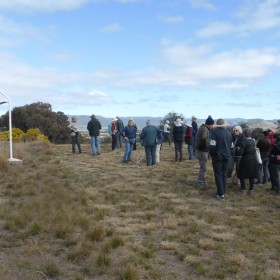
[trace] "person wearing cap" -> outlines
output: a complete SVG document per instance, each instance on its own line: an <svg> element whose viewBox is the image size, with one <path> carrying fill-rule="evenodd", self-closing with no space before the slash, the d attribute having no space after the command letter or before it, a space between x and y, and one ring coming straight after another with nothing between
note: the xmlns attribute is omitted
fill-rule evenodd
<svg viewBox="0 0 280 280"><path fill-rule="evenodd" d="M167 119L164 125L164 132L163 137L164 135L164 141L166 141L169 143L169 147L171 144L170 132L171 128L169 124L170 124L170 121L168 120Z"/></svg>
<svg viewBox="0 0 280 280"><path fill-rule="evenodd" d="M192 133L193 141L195 142L197 131L198 133L198 126L196 120L197 122L197 118L196 116L192 116L191 127L192 125ZM195 155L196 151L196 149L194 145L193 144L193 149L192 154Z"/></svg>
<svg viewBox="0 0 280 280"><path fill-rule="evenodd" d="M173 139L175 147L175 161L179 161L181 162L183 157L182 153L182 149L184 140L185 133L185 129L182 125L183 123L181 119L179 118L178 117L174 123L174 126L172 134L173 134Z"/></svg>
<svg viewBox="0 0 280 280"><path fill-rule="evenodd" d="M117 117L113 118L111 122L108 126L108 133L111 135L112 139L112 150L115 150L117 147L117 140L118 140L117 138L118 134L117 123L118 119L116 118Z"/></svg>
<svg viewBox="0 0 280 280"><path fill-rule="evenodd" d="M230 178L231 178L234 167L235 166L236 173L239 167L240 160L244 149L244 138L242 134L242 129L239 125L235 125L232 130L233 132L232 137L232 141L233 143L231 151L232 151L230 162L228 168L227 177Z"/></svg>
<svg viewBox="0 0 280 280"><path fill-rule="evenodd" d="M72 149L72 153L75 154L75 146L77 145L79 152L80 155L82 152L82 151L79 139L79 132L77 126L77 119L76 117L72 117L70 124L69 123L68 127L71 131L71 135Z"/></svg>
<svg viewBox="0 0 280 280"><path fill-rule="evenodd" d="M99 137L101 128L101 124L95 115L91 115L91 119L88 123L87 125L87 129L91 138L91 150L92 156L100 155L101 153L100 143L100 139Z"/></svg>
<svg viewBox="0 0 280 280"><path fill-rule="evenodd" d="M270 131L266 130L262 132L263 136L257 143L257 148L259 148L260 153L262 161L262 164L259 164L258 167L258 181L255 183L258 184L265 184L268 182L269 174L268 165L269 167L269 155L271 148L272 144L270 139L269 138L269 132Z"/></svg>
<svg viewBox="0 0 280 280"><path fill-rule="evenodd" d="M258 176L258 164L256 158L256 145L255 141L256 140L251 137L252 133L251 129L247 128L243 130L244 140L244 148L237 173L238 178L240 178L240 184L241 188L240 190L240 194L246 194L245 180L249 178L249 193L252 193L254 189L254 179L259 177Z"/></svg>
<svg viewBox="0 0 280 280"><path fill-rule="evenodd" d="M215 128L211 130L210 135L210 142L209 151L212 159L212 163L217 190L216 199L224 199L225 193L226 193L227 177L228 166L231 158L232 136L230 132L226 129L226 125L225 120L221 118L216 121Z"/></svg>
<svg viewBox="0 0 280 280"><path fill-rule="evenodd" d="M152 124L150 120L148 120L146 121L146 125L142 130L140 135L140 139L142 143L142 147L143 145L145 147L145 151L147 166L154 166L156 163L156 153L157 137L160 132L160 129L153 125Z"/></svg>
<svg viewBox="0 0 280 280"><path fill-rule="evenodd" d="M195 143L196 153L196 157L199 161L199 171L196 184L197 187L206 187L209 185L206 181L205 176L207 169L207 165L209 149L209 132L212 128L214 124L214 121L210 115L209 115L205 122L205 124L202 124L199 128L196 137Z"/></svg>

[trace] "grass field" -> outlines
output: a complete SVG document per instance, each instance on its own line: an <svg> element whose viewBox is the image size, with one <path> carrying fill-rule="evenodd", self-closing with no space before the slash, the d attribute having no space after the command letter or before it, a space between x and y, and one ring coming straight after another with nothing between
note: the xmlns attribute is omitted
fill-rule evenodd
<svg viewBox="0 0 280 280"><path fill-rule="evenodd" d="M161 154L161 163L153 168L148 168L143 160L136 164L137 154L144 156L144 150L138 146L138 150L133 152L133 162L129 164L122 164L123 148L112 152L109 144L102 144L102 156L95 158L91 157L89 144L83 144L83 154L72 155L70 145L51 145L35 142L15 146L15 157L24 160L22 165L10 166L7 162L6 151L1 144L0 171L0 280L27 280L50 279L76 280L89 279L121 279L126 280L149 279L160 279L164 280L189 279L203 280L210 279L280 279L280 269L279 265L280 253L279 223L280 203L279 197L275 197L268 194L269 185L258 185L252 195L237 195L238 186L234 184L228 190L226 197L222 202L217 200L212 196L216 192L211 164L209 161L207 176L209 188L205 190L196 189L195 184L198 171L197 160L189 161L184 147L184 162L174 162L174 148L164 145Z"/></svg>

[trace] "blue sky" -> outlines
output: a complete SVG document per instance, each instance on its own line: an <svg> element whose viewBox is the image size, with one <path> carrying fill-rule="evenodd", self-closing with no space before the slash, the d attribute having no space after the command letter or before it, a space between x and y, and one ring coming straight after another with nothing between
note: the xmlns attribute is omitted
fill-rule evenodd
<svg viewBox="0 0 280 280"><path fill-rule="evenodd" d="M97 114L105 117L120 116L144 116L163 117L170 112L182 113L186 118L194 115L204 120L210 113L215 119L236 117L247 118L279 119L280 94L280 0L237 0L231 1L209 0L46 0L0 0L0 90L10 96L12 107L21 106L39 101L51 103L53 111L60 111L70 115L86 115ZM0 115L7 111L7 105L0 105Z"/></svg>

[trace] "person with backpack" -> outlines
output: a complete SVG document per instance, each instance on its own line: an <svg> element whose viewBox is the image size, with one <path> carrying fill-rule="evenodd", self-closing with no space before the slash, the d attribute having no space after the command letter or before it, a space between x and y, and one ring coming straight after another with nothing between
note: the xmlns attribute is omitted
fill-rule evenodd
<svg viewBox="0 0 280 280"><path fill-rule="evenodd" d="M193 146L194 142L193 135L193 129L191 124L186 123L186 129L185 138L185 142L188 146L188 150L189 160L192 160L193 158Z"/></svg>
<svg viewBox="0 0 280 280"><path fill-rule="evenodd" d="M91 148L92 156L100 155L101 154L100 141L99 137L101 128L101 124L94 114L92 115L90 120L87 125L87 129L91 138Z"/></svg>

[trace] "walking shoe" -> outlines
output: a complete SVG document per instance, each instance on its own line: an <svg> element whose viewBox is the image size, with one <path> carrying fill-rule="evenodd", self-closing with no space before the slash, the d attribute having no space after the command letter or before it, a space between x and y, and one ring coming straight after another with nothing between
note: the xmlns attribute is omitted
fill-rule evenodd
<svg viewBox="0 0 280 280"><path fill-rule="evenodd" d="M278 196L280 195L280 191L279 191L273 190L275 191L271 191L269 192L271 195Z"/></svg>
<svg viewBox="0 0 280 280"><path fill-rule="evenodd" d="M246 194L247 190L246 192L246 189L239 189L241 190L237 192L237 194L242 195Z"/></svg>
<svg viewBox="0 0 280 280"><path fill-rule="evenodd" d="M219 200L223 200L225 196L223 195L216 195L216 198Z"/></svg>
<svg viewBox="0 0 280 280"><path fill-rule="evenodd" d="M249 196L250 195L253 193L253 189L250 189L248 192Z"/></svg>
<svg viewBox="0 0 280 280"><path fill-rule="evenodd" d="M124 163L128 163L128 161L126 160L121 161Z"/></svg>

